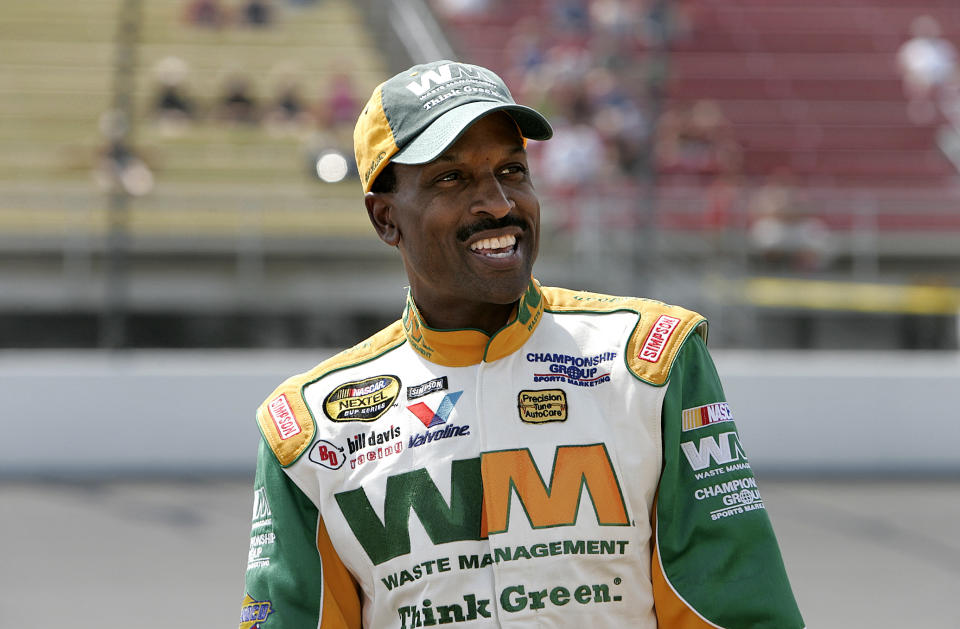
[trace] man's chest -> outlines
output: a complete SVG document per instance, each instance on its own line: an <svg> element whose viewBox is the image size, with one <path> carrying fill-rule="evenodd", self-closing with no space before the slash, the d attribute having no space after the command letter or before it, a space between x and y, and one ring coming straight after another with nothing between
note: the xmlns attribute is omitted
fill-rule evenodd
<svg viewBox="0 0 960 629"><path fill-rule="evenodd" d="M661 464L659 416L663 389L639 384L627 371L615 342L590 344L544 339L501 361L451 369L420 360L411 352L344 371L304 393L318 424L318 438L291 472L319 508L335 548L382 615L422 608L423 591L455 600L465 592L506 614L499 599L521 616L520 591L556 591L555 599L564 600L563 592L605 591L626 579L644 580L649 561L649 514ZM546 576L563 568L560 581ZM612 567L619 565L618 576L610 577Z"/></svg>

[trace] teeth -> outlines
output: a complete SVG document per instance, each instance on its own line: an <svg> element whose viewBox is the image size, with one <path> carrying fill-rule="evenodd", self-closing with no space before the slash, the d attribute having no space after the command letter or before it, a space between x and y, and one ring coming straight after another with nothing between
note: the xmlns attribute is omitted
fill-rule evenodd
<svg viewBox="0 0 960 629"><path fill-rule="evenodd" d="M516 242L516 237L512 235L506 235L508 236L489 238L474 243L470 245L471 250L475 251L480 250L493 250L502 249L514 246Z"/></svg>

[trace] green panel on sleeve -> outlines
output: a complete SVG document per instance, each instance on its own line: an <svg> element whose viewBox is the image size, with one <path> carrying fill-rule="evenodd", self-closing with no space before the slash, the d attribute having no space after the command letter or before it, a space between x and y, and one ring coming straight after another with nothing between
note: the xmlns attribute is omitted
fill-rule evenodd
<svg viewBox="0 0 960 629"><path fill-rule="evenodd" d="M715 368L701 336L692 334L686 341L673 368L663 406L664 465L657 500L657 542L665 576L678 595L702 617L725 629L787 629L804 627L789 584L781 555L748 459L741 444Z"/></svg>
<svg viewBox="0 0 960 629"><path fill-rule="evenodd" d="M254 488L254 500L250 550L245 581L245 598L241 610L240 629L257 627L263 622L263 629L289 629L318 626L321 611L322 595L321 561L316 544L316 538L319 514L315 506L284 472L268 445L261 439Z"/></svg>

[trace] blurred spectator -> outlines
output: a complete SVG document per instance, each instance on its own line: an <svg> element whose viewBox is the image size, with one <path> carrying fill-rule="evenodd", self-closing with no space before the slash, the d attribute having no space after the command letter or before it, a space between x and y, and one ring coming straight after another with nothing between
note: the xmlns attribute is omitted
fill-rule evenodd
<svg viewBox="0 0 960 629"><path fill-rule="evenodd" d="M196 106L193 98L189 95L186 83L189 67L182 59L172 56L161 59L154 67L154 75L157 84L151 112L162 133L169 135L175 135L181 133L197 116Z"/></svg>
<svg viewBox="0 0 960 629"><path fill-rule="evenodd" d="M219 0L189 0L184 9L184 21L195 26L210 28L218 28L223 26L229 22L229 12L220 4Z"/></svg>
<svg viewBox="0 0 960 629"><path fill-rule="evenodd" d="M952 78L956 69L956 49L949 41L941 37L941 28L936 19L928 15L923 15L914 19L911 25L912 37L901 46L897 54L897 63L902 74L904 90L908 100L908 113L912 121L918 124L928 124L934 121L936 114L935 102L940 95L939 88Z"/></svg>
<svg viewBox="0 0 960 629"><path fill-rule="evenodd" d="M349 75L344 72L338 72L332 76L329 83L323 87L324 96L317 105L317 120L322 128L334 130L346 128L351 130L356 122L357 114L361 105L356 95L355 87Z"/></svg>
<svg viewBox="0 0 960 629"><path fill-rule="evenodd" d="M554 128L554 138L543 145L539 171L560 205L561 225L569 229L577 227L581 220L581 204L576 201L577 197L584 197L601 188L604 182L608 162L603 141L596 127L591 124L589 104L582 94L577 94L569 109L569 117L555 117L551 122Z"/></svg>
<svg viewBox="0 0 960 629"><path fill-rule="evenodd" d="M297 133L309 127L313 117L309 114L307 105L302 96L300 85L295 76L279 76L271 101L264 118L269 131L273 133Z"/></svg>
<svg viewBox="0 0 960 629"><path fill-rule="evenodd" d="M715 103L707 100L700 100L687 110L671 109L664 113L659 122L655 152L657 166L662 172L704 175L735 172L739 170L741 159L741 149L734 136L732 125Z"/></svg>
<svg viewBox="0 0 960 629"><path fill-rule="evenodd" d="M941 111L946 119L952 123L955 133L960 133L960 69L955 69L951 75L940 87L939 92L939 100Z"/></svg>
<svg viewBox="0 0 960 629"><path fill-rule="evenodd" d="M662 48L671 42L686 39L691 36L696 18L696 0L651 0L647 9L644 22L643 37L647 46L651 48Z"/></svg>
<svg viewBox="0 0 960 629"><path fill-rule="evenodd" d="M733 226L742 227L742 225L735 225L735 209L740 196L741 188L738 175L731 173L725 173L716 177L707 187L705 192L706 198L703 219L703 227L709 230L721 232Z"/></svg>
<svg viewBox="0 0 960 629"><path fill-rule="evenodd" d="M596 128L590 123L585 102L581 101L574 106L571 120L554 120L556 142L552 141L543 147L543 176L554 188L559 190L568 188L572 191L596 183L602 173L605 160L604 146L600 135Z"/></svg>
<svg viewBox="0 0 960 629"><path fill-rule="evenodd" d="M600 37L633 38L638 34L639 26L644 19L644 2L637 0L593 0L589 8L591 22Z"/></svg>
<svg viewBox="0 0 960 629"><path fill-rule="evenodd" d="M512 26L512 32L505 49L505 58L508 65L508 75L516 79L529 73L536 72L545 62L544 38L540 26L540 20L533 16L526 16Z"/></svg>
<svg viewBox="0 0 960 629"><path fill-rule="evenodd" d="M832 256L833 245L831 233L823 220L810 214L799 199L793 175L788 170L778 170L753 194L748 207L750 221L749 236L752 247L761 257L767 270L807 272L821 270L829 264Z"/></svg>
<svg viewBox="0 0 960 629"><path fill-rule="evenodd" d="M129 122L122 112L115 110L104 112L99 121L99 129L105 140L105 145L98 153L94 169L94 179L103 190L112 194L123 193L133 196L144 196L153 190L154 178L151 170L144 161L132 150L127 141Z"/></svg>
<svg viewBox="0 0 960 629"><path fill-rule="evenodd" d="M233 123L250 125L259 123L260 119L259 110L255 100L249 80L242 75L233 74L226 81L218 105L216 117L221 120Z"/></svg>
<svg viewBox="0 0 960 629"><path fill-rule="evenodd" d="M545 184L556 188L555 194L569 195L579 185L635 185L652 170L651 149L652 119L646 104L660 95L650 93L657 84L656 67L647 57L648 40L664 43L691 30L691 0L555 0L551 2L515 5L491 1L484 9L492 23L511 23L511 33L502 48L505 67L501 70L515 96L531 104L549 118L558 133L548 146L534 147L532 157L544 160ZM716 107L707 103L685 116L682 127L666 126L677 134L671 149L677 149L678 169L685 159L693 171L711 174L739 171L741 149L733 139L732 128ZM454 28L488 28L480 23L453 22ZM432 0L437 7L445 5L444 0ZM459 4L459 0L451 0L451 6Z"/></svg>
<svg viewBox="0 0 960 629"><path fill-rule="evenodd" d="M244 24L257 28L269 26L273 22L274 14L272 5L266 0L246 0L241 8L240 15Z"/></svg>
<svg viewBox="0 0 960 629"><path fill-rule="evenodd" d="M620 80L618 74L603 68L596 68L589 72L586 80L589 102L593 111L592 121L608 146L615 161L615 166L625 174L640 174L646 163L647 142L649 134L649 121L646 114L638 103L638 99L632 96Z"/></svg>
<svg viewBox="0 0 960 629"><path fill-rule="evenodd" d="M553 18L554 24L559 31L582 35L590 33L590 15L589 2L585 0L558 0L550 3L553 9Z"/></svg>
<svg viewBox="0 0 960 629"><path fill-rule="evenodd" d="M480 15L486 12L489 8L490 4L490 0L435 0L434 5L446 16L452 18L467 17Z"/></svg>

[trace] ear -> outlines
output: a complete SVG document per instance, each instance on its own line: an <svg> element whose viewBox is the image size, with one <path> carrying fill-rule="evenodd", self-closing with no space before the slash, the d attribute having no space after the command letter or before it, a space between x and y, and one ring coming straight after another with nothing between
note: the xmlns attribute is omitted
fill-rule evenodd
<svg viewBox="0 0 960 629"><path fill-rule="evenodd" d="M400 242L400 232L393 215L394 209L389 201L390 193L367 192L364 199L370 221L381 240L395 248Z"/></svg>

